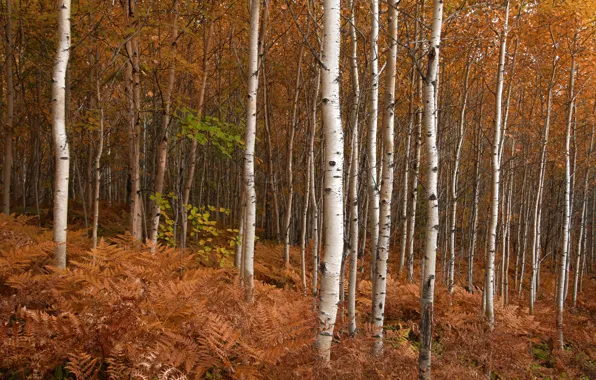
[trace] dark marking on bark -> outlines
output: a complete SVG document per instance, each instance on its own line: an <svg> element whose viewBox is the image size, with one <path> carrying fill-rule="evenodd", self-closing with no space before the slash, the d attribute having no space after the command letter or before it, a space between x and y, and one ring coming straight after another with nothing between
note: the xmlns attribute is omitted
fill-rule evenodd
<svg viewBox="0 0 596 380"><path fill-rule="evenodd" d="M323 274L325 274L327 269L326 270L326 266L325 262L322 262L320 265L320 272Z"/></svg>

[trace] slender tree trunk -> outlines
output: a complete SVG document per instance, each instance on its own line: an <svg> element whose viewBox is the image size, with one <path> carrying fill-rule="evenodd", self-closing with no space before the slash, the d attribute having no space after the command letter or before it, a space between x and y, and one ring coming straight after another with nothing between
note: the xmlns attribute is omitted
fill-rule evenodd
<svg viewBox="0 0 596 380"><path fill-rule="evenodd" d="M7 93L6 106L6 118L5 131L4 154L3 183L2 212L6 215L10 215L11 181L13 161L13 140L14 108L14 93L13 70L13 51L14 45L12 27L12 0L6 0L6 54L5 58L6 84Z"/></svg>
<svg viewBox="0 0 596 380"><path fill-rule="evenodd" d="M235 259L234 263L235 267L241 269L243 261L244 234L245 222L246 216L245 218L246 208L244 207L245 201L245 194L243 189L241 189L241 203L240 220L240 224L238 230L238 239L237 244L235 248ZM242 270L240 272L241 279L244 274Z"/></svg>
<svg viewBox="0 0 596 380"><path fill-rule="evenodd" d="M405 262L407 243L408 220L407 215L408 208L409 186L410 160L411 142L415 115L414 112L414 100L415 96L414 87L414 83L416 79L416 70L414 66L412 68L410 82L410 93L407 134L405 152L405 158L403 182L403 193L401 213L400 217L401 229L400 259L398 269L398 276L402 273Z"/></svg>
<svg viewBox="0 0 596 380"><path fill-rule="evenodd" d="M541 236L541 214L544 182L544 178L546 167L547 149L549 134L553 92L556 71L557 57L553 62L552 72L549 84L548 90L545 121L543 135L541 145L541 151L538 184L534 206L533 235L531 256L532 262L530 281L529 308L530 315L533 315L537 289L537 275L540 255L539 248Z"/></svg>
<svg viewBox="0 0 596 380"><path fill-rule="evenodd" d="M501 134L502 122L502 102L507 35L508 31L509 1L507 0L505 6L505 20L501 36L497 82L495 114L493 147L491 165L492 163L492 193L491 200L490 221L488 235L488 254L486 262L486 275L485 284L486 306L486 315L490 328L494 329L494 309L495 261L498 219L499 214L500 196L499 192L501 173L501 150L502 138Z"/></svg>
<svg viewBox="0 0 596 380"><path fill-rule="evenodd" d="M96 153L94 166L95 172L94 194L93 201L93 216L92 239L92 247L97 248L98 232L99 207L101 176L101 159L103 150L104 138L104 118L103 99L102 99L100 82L101 80L99 72L96 81L96 95L99 117L98 143L97 153Z"/></svg>
<svg viewBox="0 0 596 380"><path fill-rule="evenodd" d="M576 129L577 121L577 113L573 111L572 132L571 130L573 149L572 147L573 154L573 158L571 166L570 179L571 185L570 183L569 212L569 220L567 248L567 255L564 286L564 303L566 302L568 294L570 273L571 271L571 264L573 252L572 248L572 236L574 216L574 210L576 190L577 148L576 137L577 133Z"/></svg>
<svg viewBox="0 0 596 380"><path fill-rule="evenodd" d="M570 231L569 231L571 215L570 214L571 207L570 202L571 180L570 146L574 104L575 64L575 54L573 53L571 57L571 65L568 92L568 105L565 152L566 167L565 174L565 191L564 210L563 233L563 242L557 291L557 319L556 324L558 341L557 341L559 349L563 350L564 346L563 326L564 316L565 288L567 273L567 259L569 244L568 245ZM577 42L577 33L574 38Z"/></svg>
<svg viewBox="0 0 596 380"><path fill-rule="evenodd" d="M302 290L303 296L306 296L306 259L305 255L307 240L307 229L308 215L310 196L310 182L312 181L311 174L310 170L307 169L306 177L306 183L304 195L304 206L302 215L301 236L300 242L301 244L301 256L301 270ZM310 167L310 156L308 156L307 161L307 168Z"/></svg>
<svg viewBox="0 0 596 380"><path fill-rule="evenodd" d="M434 0L431 36L428 54L428 64L426 76L424 80L424 106L423 123L425 127L426 139L426 148L428 156L428 166L426 182L427 206L427 215L424 260L424 267L422 275L421 302L420 340L419 365L419 379L431 379L431 351L435 274L437 247L437 241L439 229L439 215L438 192L437 188L439 157L437 146L437 120L436 116L437 110L436 96L438 83L439 49L441 37L443 6L443 0Z"/></svg>
<svg viewBox="0 0 596 380"><path fill-rule="evenodd" d="M70 157L68 139L66 133L66 107L65 100L66 74L70 52L71 35L70 20L70 0L61 0L58 5L58 45L53 69L52 86L52 132L54 144L55 164L54 193L54 214L53 239L58 245L55 251L55 265L59 268L65 269L66 265L67 222L69 167Z"/></svg>
<svg viewBox="0 0 596 380"><path fill-rule="evenodd" d="M588 163L587 166L584 181L584 186L582 202L582 206L580 220L580 229L578 238L576 260L574 279L574 284L572 300L573 308L576 308L579 284L581 279L580 274L582 271L585 264L585 254L582 252L587 248L585 243L582 249L582 239L583 241L586 226L587 206L589 194L589 183L591 168L590 164L594 143L594 136L595 128L593 123L590 143L590 147L586 162Z"/></svg>
<svg viewBox="0 0 596 380"><path fill-rule="evenodd" d="M178 17L178 1L174 0L171 12L172 14L171 44L172 50L172 60L168 66L168 73L166 87L162 94L162 99L161 137L158 146L158 156L157 171L154 182L154 198L152 208L151 220L152 220L149 236L153 247L156 246L159 227L161 211L161 200L163 199L164 191L165 174L167 167L168 146L170 135L169 128L171 113L171 100L175 82L176 66L176 60L175 56L176 52L178 33L177 21ZM183 210L186 216L186 210Z"/></svg>
<svg viewBox="0 0 596 380"><path fill-rule="evenodd" d="M379 230L379 190L377 172L377 140L379 73L378 63L379 63L378 47L379 29L379 5L378 0L372 0L371 5L371 16L370 61L371 76L370 91L369 120L367 142L368 175L367 179L369 203L369 212L368 219L370 234L371 266L371 279L374 283L375 276L374 276Z"/></svg>
<svg viewBox="0 0 596 380"><path fill-rule="evenodd" d="M319 256L319 230L321 227L319 223L320 217L319 206L317 202L316 188L315 163L315 157L314 152L317 122L317 111L321 77L321 68L319 64L317 68L317 74L315 80L315 87L312 104L311 115L311 127L309 139L309 168L311 180L309 187L312 212L312 231L313 235L312 254L313 263L312 284L313 310L316 309L318 293L318 279L320 259Z"/></svg>
<svg viewBox="0 0 596 380"><path fill-rule="evenodd" d="M129 128L128 132L129 146L129 169L130 191L130 232L134 239L141 240L142 238L141 202L142 204L141 191L140 164L140 76L138 35L134 34L126 43L127 60L125 73L126 91L127 89ZM128 28L135 28L135 14L136 0L127 0L125 3L125 14Z"/></svg>
<svg viewBox="0 0 596 380"><path fill-rule="evenodd" d="M397 50L398 13L397 8L399 0L390 0L388 4L389 8L388 19L388 42L389 48L387 52L384 102L383 109L383 165L380 201L380 230L376 258L370 265L375 265L375 278L373 282L372 310L376 341L374 351L380 354L383 346L383 328L386 293L386 284L388 268L389 248L391 233L391 210L393 190L394 164L394 130L395 108L395 93Z"/></svg>
<svg viewBox="0 0 596 380"><path fill-rule="evenodd" d="M213 33L213 22L211 22L209 26L209 30L205 39L203 59L203 71L201 79L201 84L199 88L197 106L197 111L201 119L203 117L205 92L207 84L207 72L209 68L209 61L208 56L210 49ZM188 212L187 208L190 201L190 192L195 179L195 175L197 159L197 151L198 143L196 139L192 139L189 155L189 165L183 192L183 210L186 214ZM182 249L186 248L186 244L188 220L187 215L183 215L181 236L180 243Z"/></svg>
<svg viewBox="0 0 596 380"><path fill-rule="evenodd" d="M301 68L303 57L304 44L300 47L298 65L296 76L292 116L287 154L287 165L288 197L286 207L286 217L284 229L284 264L289 265L290 263L290 242L293 200L294 193L293 178L293 162L294 140L298 119L298 105L300 90L300 84Z"/></svg>
<svg viewBox="0 0 596 380"><path fill-rule="evenodd" d="M421 105L423 102L423 78L419 73L416 87L416 91L418 98L418 104L415 111L416 119L415 159L414 163L413 172L411 196L412 197L408 230L408 244L407 265L408 269L407 274L407 278L408 282L412 283L414 279L414 252L415 240L416 218L418 198L418 187L421 158L422 138L422 119L423 117ZM415 12L416 18L414 34L418 42L423 40L422 24L423 22L423 13L420 8L424 8L424 3L420 3L416 2L416 7ZM421 42L414 43L414 52L418 51ZM413 58L413 70L417 63ZM417 74L413 74L414 79Z"/></svg>
<svg viewBox="0 0 596 380"><path fill-rule="evenodd" d="M505 237L503 249L503 271L504 275L502 280L503 292L503 301L504 305L509 305L509 271L510 259L511 237L511 219L513 195L513 188L514 172L512 167L510 167L509 180L509 187L507 201L507 206L505 220ZM515 141L512 140L511 154L512 160L515 153Z"/></svg>
<svg viewBox="0 0 596 380"><path fill-rule="evenodd" d="M459 138L458 139L454 159L454 165L451 186L452 199L451 210L450 252L450 258L448 271L449 275L447 284L449 292L453 294L454 288L454 280L456 248L456 226L457 214L458 192L458 182L459 168L462 148L465 135L465 122L466 110L469 86L469 77L472 60L469 59L466 66L464 85L464 92L462 102L462 107L460 113Z"/></svg>
<svg viewBox="0 0 596 380"><path fill-rule="evenodd" d="M325 257L321 267L321 287L318 317L319 324L318 329L317 344L320 357L327 363L330 359L330 351L338 306L340 271L344 245L343 206L343 146L344 142L340 109L339 89L339 64L341 35L340 30L340 0L324 0L324 40L322 61L324 65L322 76L323 115L325 136L324 223Z"/></svg>
<svg viewBox="0 0 596 380"><path fill-rule="evenodd" d="M480 130L476 134L476 142L477 150L475 164L475 179L472 218L471 234L468 261L468 292L473 293L474 291L473 273L474 269L474 260L478 233L479 211L479 202L481 182L480 181L480 167L482 154L483 150L481 145Z"/></svg>
<svg viewBox="0 0 596 380"><path fill-rule="evenodd" d="M359 176L359 117L358 113L360 102L360 89L358 67L357 32L355 22L355 17L354 0L350 0L350 17L351 55L350 59L351 67L352 87L353 97L352 95L351 115L353 139L350 177L349 200L348 204L351 214L351 218L349 222L350 230L350 264L348 298L348 331L351 336L356 335L356 302L357 274L359 227L359 205L358 198Z"/></svg>
<svg viewBox="0 0 596 380"><path fill-rule="evenodd" d="M414 280L414 253L415 239L416 217L418 198L418 189L421 158L422 140L422 110L419 108L417 112L417 132L415 144L415 159L413 171L413 181L411 195L412 199L411 204L408 232L408 271L407 276L408 282L412 283ZM422 97L422 78L419 76L418 85L418 91L419 97Z"/></svg>
<svg viewBox="0 0 596 380"><path fill-rule="evenodd" d="M521 193L521 200L519 210L517 238L516 257L515 280L515 284L519 297L521 294L522 285L525 269L527 236L529 212L530 206L530 191L526 192L528 176L527 152L527 148L524 148L524 155L522 158L524 170Z"/></svg>
<svg viewBox="0 0 596 380"><path fill-rule="evenodd" d="M251 6L248 76L247 117L247 122L245 140L244 174L245 192L245 222L244 229L245 233L243 241L244 251L243 259L244 261L244 275L247 301L253 303L254 294L254 251L255 239L256 205L255 176L254 166L256 133L256 122L258 86L258 66L259 60L258 53L260 2L262 0L251 0Z"/></svg>

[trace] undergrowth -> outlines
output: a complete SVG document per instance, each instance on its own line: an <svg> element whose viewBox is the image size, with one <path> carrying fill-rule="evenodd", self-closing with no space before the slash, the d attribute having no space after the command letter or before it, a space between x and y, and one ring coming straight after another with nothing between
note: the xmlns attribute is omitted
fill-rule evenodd
<svg viewBox="0 0 596 380"><path fill-rule="evenodd" d="M354 338L346 336L345 318L339 315L331 364L327 368L317 361L313 347L316 319L311 298L302 296L298 249L292 249L292 260L296 267L282 265L282 247L260 242L257 247L255 304L245 304L235 269L220 260L205 261L200 254L163 247L152 253L150 247L135 242L126 234L101 241L97 249L91 249L85 231L69 231L68 270L60 271L51 266L53 248L51 231L38 227L27 217L10 218L0 215L0 377L12 379L38 378L57 379L176 379L199 378L216 379L245 378L289 379L388 378L412 379L417 377L419 302L419 286L388 278L385 347L382 357L372 357L370 351L372 340L368 324L371 284L363 279L358 285L359 334ZM486 378L489 371L493 379L528 378L596 378L596 340L593 315L596 311L596 302L587 296L595 291L590 281L586 281L578 310L566 316L566 339L569 345L563 353L553 349L554 313L550 297L541 298L535 317L529 315L523 299L513 298L517 305L496 306L496 330L488 331L480 310L481 294L471 294L457 286L452 298L442 286L437 286L433 344L433 373L435 378L464 379Z"/></svg>

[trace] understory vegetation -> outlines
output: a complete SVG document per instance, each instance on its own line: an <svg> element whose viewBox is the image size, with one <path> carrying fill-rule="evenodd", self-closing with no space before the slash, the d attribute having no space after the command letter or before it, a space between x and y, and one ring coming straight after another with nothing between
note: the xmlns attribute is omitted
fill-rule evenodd
<svg viewBox="0 0 596 380"><path fill-rule="evenodd" d="M385 344L382 356L373 357L370 349L374 341L369 323L371 284L369 280L359 280L357 292L358 324L361 328L354 338L348 336L345 304L341 304L334 336L335 347L329 365L318 360L313 345L317 328L313 297L301 295L300 250L292 246L290 265L283 265L283 247L268 241L258 241L255 251L255 303L245 303L232 256L224 250L213 250L213 255L201 254L197 243L185 251L160 246L152 253L150 246L134 241L129 234L110 234L94 250L84 228L69 232L69 265L65 271L52 267L54 246L50 229L38 226L37 218L0 216L0 377L10 379L39 378L55 379L78 378L184 379L189 378L226 379L251 379L415 378L417 374L420 311L418 278L411 284L396 276L396 267L390 267L385 312ZM436 378L463 379L486 378L489 369L493 379L532 378L561 378L588 379L596 377L596 338L594 324L596 301L587 295L579 298L576 309L566 312L566 345L563 351L556 349L555 314L552 299L556 280L550 268L543 267L540 292L534 317L528 314L526 294L512 296L506 307L498 296L495 301L496 328L490 332L481 309L482 291L470 292L458 285L451 296L443 284L436 287L433 339L433 373ZM111 225L122 211L113 206L103 211L100 225ZM585 281L583 294L594 294L594 281ZM369 269L366 260L359 260L359 268L366 273Z"/></svg>

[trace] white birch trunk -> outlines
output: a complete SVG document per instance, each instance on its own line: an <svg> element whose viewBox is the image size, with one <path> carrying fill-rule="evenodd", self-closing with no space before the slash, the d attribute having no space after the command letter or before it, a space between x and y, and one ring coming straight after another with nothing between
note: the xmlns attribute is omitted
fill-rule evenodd
<svg viewBox="0 0 596 380"><path fill-rule="evenodd" d="M577 148L576 138L577 134L576 130L577 122L577 114L574 109L573 116L571 136L572 134L573 153L573 158L571 166L570 179L571 185L570 183L569 212L569 221L567 247L567 256L564 286L564 303L566 302L568 294L570 274L571 270L571 264L573 252L572 247L572 240L573 221L576 190Z"/></svg>
<svg viewBox="0 0 596 380"><path fill-rule="evenodd" d="M570 211L571 172L570 151L571 130L572 126L574 103L575 63L575 55L572 53L571 62L571 66L568 91L568 105L566 135L565 156L566 165L565 168L565 189L564 212L563 239L562 254L561 254L559 278L557 290L557 319L556 323L558 348L562 350L564 346L563 326L564 318L565 288L567 273L567 259L569 244Z"/></svg>
<svg viewBox="0 0 596 380"><path fill-rule="evenodd" d="M351 218L349 222L350 230L350 266L348 292L348 331L351 336L355 335L357 326L356 323L356 304L357 272L359 232L359 217L358 213L359 209L358 193L359 181L359 117L358 113L360 102L360 90L358 68L357 32L355 23L354 0L350 0L350 14L349 21L350 25L351 47L351 57L350 57L353 92L351 114L353 139L351 163L349 197L349 207L351 214Z"/></svg>
<svg viewBox="0 0 596 380"><path fill-rule="evenodd" d="M379 29L379 5L378 0L372 0L371 5L371 16L370 61L371 76L370 91L369 118L367 142L368 175L367 180L369 203L368 210L369 212L368 219L370 235L371 265L371 279L374 283L374 276L379 230L379 192L377 168L377 140L379 73L378 63L379 63L378 47Z"/></svg>
<svg viewBox="0 0 596 380"><path fill-rule="evenodd" d="M245 201L244 205L245 218L243 244L243 253L244 271L243 275L245 283L246 296L247 302L253 302L254 294L254 251L255 239L256 203L254 161L255 155L257 105L258 85L258 64L259 60L258 51L260 4L260 0L252 0L250 12L250 27L248 73L247 116L246 122L244 168Z"/></svg>
<svg viewBox="0 0 596 380"><path fill-rule="evenodd" d="M142 204L141 193L140 162L140 75L138 35L133 35L126 43L127 60L125 72L125 81L128 105L128 117L129 126L128 130L129 148L129 164L130 186L131 191L130 198L130 232L134 239L138 240L142 240L142 221L141 208ZM126 19L127 23L126 27L131 28L135 25L135 14L136 0L127 0L124 4Z"/></svg>
<svg viewBox="0 0 596 380"><path fill-rule="evenodd" d="M497 229L499 214L500 198L501 156L502 130L502 102L506 48L508 28L509 6L509 1L506 1L505 19L501 37L497 78L494 130L493 146L491 163L492 165L492 188L490 218L488 234L488 253L486 263L485 293L486 297L486 315L490 328L494 329L494 300L495 278L495 257L496 251Z"/></svg>
<svg viewBox="0 0 596 380"><path fill-rule="evenodd" d="M405 262L407 243L408 220L407 215L408 208L409 186L410 160L411 142L413 130L414 118L414 83L416 76L416 71L414 67L412 67L410 86L410 90L409 111L406 143L405 152L405 160L403 182L403 193L401 213L400 217L401 229L400 259L398 269L398 275L401 275Z"/></svg>
<svg viewBox="0 0 596 380"><path fill-rule="evenodd" d="M420 341L419 364L419 379L431 379L431 352L435 273L438 235L439 229L439 211L437 181L438 183L439 156L437 148L437 105L436 100L439 59L443 11L443 0L434 0L432 22L431 37L428 52L428 64L426 76L424 80L424 106L423 123L425 127L426 139L426 148L428 156L428 166L426 182L427 206L427 215L424 258L424 267L422 275L421 302Z"/></svg>
<svg viewBox="0 0 596 380"><path fill-rule="evenodd" d="M395 95L397 48L397 37L398 23L397 0L388 0L389 9L388 16L388 42L389 48L387 52L384 102L383 107L383 165L380 201L380 230L376 257L376 261L370 264L375 265L375 278L373 282L372 308L374 331L376 339L374 352L381 353L383 345L383 330L389 250L391 231L391 210L393 189L394 165L394 141Z"/></svg>
<svg viewBox="0 0 596 380"><path fill-rule="evenodd" d="M55 265L59 268L65 269L66 265L67 222L68 202L69 164L70 157L68 139L66 133L66 104L65 100L66 92L66 74L70 52L71 37L70 18L71 0L59 0L58 5L58 45L53 69L52 86L52 132L54 145L55 159L54 207L53 241L58 244L55 251Z"/></svg>
<svg viewBox="0 0 596 380"><path fill-rule="evenodd" d="M574 283L572 301L573 308L576 308L578 294L579 284L581 281L581 273L585 264L585 255L582 251L586 249L586 244L582 245L585 234L587 210L587 201L589 194L589 184L591 168L590 163L593 150L594 140L594 123L592 129L589 153L588 154L587 159L588 167L587 165L584 181L584 186L582 202L579 236L578 237L576 261L574 279Z"/></svg>
<svg viewBox="0 0 596 380"><path fill-rule="evenodd" d="M465 135L465 121L469 84L469 79L471 60L469 60L466 66L464 85L464 92L462 102L462 107L460 113L459 135L454 158L454 165L451 186L452 199L451 212L450 245L450 255L448 273L448 280L447 284L449 292L453 294L454 288L454 283L456 240L456 226L458 195L458 182L459 168L462 148Z"/></svg>
<svg viewBox="0 0 596 380"><path fill-rule="evenodd" d="M324 123L325 155L324 204L324 224L325 256L321 268L321 284L320 301L318 315L318 329L317 344L320 357L327 363L330 359L330 351L337 314L339 295L340 270L344 246L343 241L344 236L343 215L343 154L344 146L342 124L340 109L339 88L339 65L341 34L340 29L340 0L324 0L324 40L322 61L324 65L322 76L323 119Z"/></svg>
<svg viewBox="0 0 596 380"><path fill-rule="evenodd" d="M101 95L100 78L98 73L98 77L96 80L96 95L99 114L98 146L97 153L96 153L94 166L95 172L94 192L93 203L93 216L92 239L92 247L97 248L98 230L99 206L101 175L101 159L103 150L104 138L104 117L103 100Z"/></svg>
<svg viewBox="0 0 596 380"><path fill-rule="evenodd" d="M556 69L557 57L553 62L553 67L548 89L546 112L543 135L541 146L541 153L538 184L534 206L533 237L532 243L531 260L530 290L529 297L529 313L533 316L536 293L537 272L539 263L539 247L541 236L541 218L542 198L544 183L544 177L546 168L547 148L549 135L552 104L553 91Z"/></svg>

